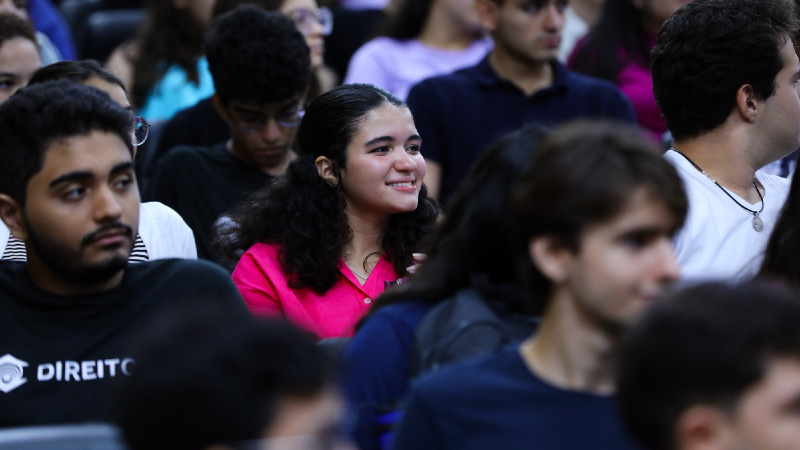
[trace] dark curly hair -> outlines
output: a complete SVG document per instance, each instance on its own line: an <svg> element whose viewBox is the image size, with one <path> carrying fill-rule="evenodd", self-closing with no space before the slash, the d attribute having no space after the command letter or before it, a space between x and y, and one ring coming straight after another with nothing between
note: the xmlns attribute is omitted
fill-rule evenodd
<svg viewBox="0 0 800 450"><path fill-rule="evenodd" d="M284 270L293 274L288 283L291 288L309 287L318 292L325 292L340 278L339 261L345 247L352 240L352 232L345 214L346 203L340 188L333 186L319 176L314 161L323 155L331 160L336 177L341 179L340 170L346 166L347 148L368 113L384 105L407 107L397 97L373 85L351 84L335 88L321 95L310 104L297 132L299 155L289 166L285 175L276 179L269 185L229 213L236 232L229 234L218 230L214 244L218 252L230 263L237 261L243 252L257 242L280 244L279 260ZM412 252L418 251L433 227L438 211L435 201L427 197L427 188L423 185L420 192L418 206L414 211L391 215L382 239L382 246L397 274L407 274L406 269L412 262Z"/></svg>
<svg viewBox="0 0 800 450"><path fill-rule="evenodd" d="M100 63L94 60L83 60L81 61L62 61L45 66L37 70L31 78L28 85L32 85L48 81L64 79L81 83L85 82L93 78L97 78L114 85L118 86L127 94L125 87L121 80L103 67Z"/></svg>
<svg viewBox="0 0 800 450"><path fill-rule="evenodd" d="M262 104L284 101L300 95L308 85L310 78L310 60L309 51L304 38L291 19L277 12L269 12L258 6L249 4L240 6L216 19L206 37L205 51L217 94L224 102L233 100L250 103Z"/></svg>
<svg viewBox="0 0 800 450"><path fill-rule="evenodd" d="M647 45L648 35L643 23L642 11L636 8L631 0L607 0L600 18L596 26L591 29L585 40L570 59L569 67L578 72L608 80L616 83L616 79L622 69L630 60L648 67L650 50Z"/></svg>
<svg viewBox="0 0 800 450"><path fill-rule="evenodd" d="M24 38L34 43L37 49L39 48L33 27L29 22L22 19L15 15L4 13L0 15L0 47L7 41L16 38Z"/></svg>
<svg viewBox="0 0 800 450"><path fill-rule="evenodd" d="M678 140L697 137L720 126L730 114L736 104L736 93L742 85L749 84L760 99L767 99L775 93L775 77L783 67L780 51L787 37L794 39L798 27L794 2L786 0L696 0L683 6L663 24L651 55L654 95L674 138Z"/></svg>
<svg viewBox="0 0 800 450"><path fill-rule="evenodd" d="M186 73L188 82L199 83L197 63L202 54L204 26L185 9L176 8L174 0L148 0L147 5L147 17L132 43L126 45L125 55L132 62L133 76L131 91L131 99L137 109L144 106L142 102L146 101L155 85L166 73L170 66L176 64Z"/></svg>
<svg viewBox="0 0 800 450"><path fill-rule="evenodd" d="M25 204L27 186L31 178L42 169L47 148L56 139L88 134L95 130L114 133L123 141L132 155L133 149L130 136L131 118L130 112L111 99L108 94L98 89L66 80L46 82L22 88L0 106L0 141L3 145L0 149L0 192L10 196L21 205Z"/></svg>

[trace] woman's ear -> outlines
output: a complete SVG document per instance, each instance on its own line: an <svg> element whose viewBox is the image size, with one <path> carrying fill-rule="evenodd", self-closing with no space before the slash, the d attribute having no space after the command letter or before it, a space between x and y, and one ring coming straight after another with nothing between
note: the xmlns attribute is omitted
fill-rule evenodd
<svg viewBox="0 0 800 450"><path fill-rule="evenodd" d="M554 236L541 236L530 240L529 245L529 256L536 267L550 280L555 284L563 282L569 279L571 265L573 258L573 253L561 240Z"/></svg>
<svg viewBox="0 0 800 450"><path fill-rule="evenodd" d="M328 158L324 156L319 156L315 161L315 165L318 171L318 175L332 186L336 187L340 183L339 179L334 171L333 162Z"/></svg>

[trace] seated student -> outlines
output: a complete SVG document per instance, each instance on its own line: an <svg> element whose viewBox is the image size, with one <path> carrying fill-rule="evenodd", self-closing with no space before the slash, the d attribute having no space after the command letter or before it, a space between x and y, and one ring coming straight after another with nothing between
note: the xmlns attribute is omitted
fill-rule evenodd
<svg viewBox="0 0 800 450"><path fill-rule="evenodd" d="M140 262L150 260L173 258L197 259L196 247L192 231L175 211L158 202L140 203L139 222L139 230L128 262ZM132 109L121 81L95 61L65 61L49 65L38 70L30 80L30 85L62 79L95 87L105 92L126 109ZM25 260L25 247L22 241L13 237L2 239L9 234L7 228L0 222L0 259ZM135 158L136 148L146 140L149 125L140 117L134 117L134 135L132 140Z"/></svg>
<svg viewBox="0 0 800 450"><path fill-rule="evenodd" d="M19 89L27 84L34 72L42 66L42 61L39 55L39 50L33 30L27 22L12 14L0 13L0 105Z"/></svg>
<svg viewBox="0 0 800 450"><path fill-rule="evenodd" d="M290 165L285 176L277 179L230 214L234 232L221 234L218 240L223 254L233 261L239 259L232 277L253 314L283 317L315 334L320 339L351 336L356 322L371 308L373 300L384 291L385 285L405 276L413 258L433 226L437 212L436 206L427 196L424 184L425 162L420 149L421 141L408 108L397 97L372 85L342 85L323 94L310 104L298 131L299 156Z"/></svg>
<svg viewBox="0 0 800 450"><path fill-rule="evenodd" d="M603 7L603 12L598 22L585 39L578 43L568 62L568 66L575 71L614 82L632 102L641 129L657 143L660 143L667 128L653 93L652 76L649 62L650 52L654 45L659 28L685 1L681 0L660 0L645 2L638 0L608 0Z"/></svg>
<svg viewBox="0 0 800 450"><path fill-rule="evenodd" d="M481 26L474 2L465 2L461 0L402 0L378 32L378 36L365 44L354 53L349 63L344 83L369 83L385 89L405 100L411 87L424 79L472 66L481 61L492 48L492 41L487 37Z"/></svg>
<svg viewBox="0 0 800 450"><path fill-rule="evenodd" d="M0 427L110 420L110 389L115 379L129 374L134 362L126 351L129 339L148 327L153 314L170 309L195 309L208 302L246 315L241 299L224 271L208 263L180 260L165 260L128 266L127 262L138 227L139 199L132 159L131 114L99 89L63 80L24 87L0 107L0 218L13 233L25 242L28 263L0 261L0 352L2 360Z"/></svg>
<svg viewBox="0 0 800 450"><path fill-rule="evenodd" d="M333 385L330 366L323 351L307 334L284 322L255 320L251 317L232 316L206 310L185 316L164 319L137 342L130 354L136 362L136 372L121 381L118 391L116 419L129 450L175 450L234 449L309 450L313 449L346 450L338 431L344 418L341 400Z"/></svg>
<svg viewBox="0 0 800 450"><path fill-rule="evenodd" d="M531 445L544 450L635 449L615 411L613 380L616 350L623 331L644 305L663 292L679 275L670 239L685 217L686 199L678 173L638 131L617 124L580 122L559 129L544 140L518 186L512 203L513 221L517 229L515 249L526 272L529 300L544 310L538 331L519 346L511 346L491 356L446 367L422 379L413 390L393 443L394 450L518 448Z"/></svg>
<svg viewBox="0 0 800 450"><path fill-rule="evenodd" d="M59 50L48 37L45 33L35 30L35 41L37 44L37 49L41 60L45 65L60 61L62 60L62 55ZM33 27L37 26L29 15L27 0L0 0L0 13L7 14L11 14L15 15Z"/></svg>
<svg viewBox="0 0 800 450"><path fill-rule="evenodd" d="M279 13L272 13L251 5L244 5L214 21L207 37L206 52L216 89L213 99L214 105L231 127L232 140L208 147L179 147L161 160L143 195L144 200L162 202L180 214L195 234L200 259L216 259L210 245L211 228L219 216L284 172L289 163L297 154L291 149L296 129L302 116L302 97L309 80L309 58L306 43L292 21Z"/></svg>
<svg viewBox="0 0 800 450"><path fill-rule="evenodd" d="M797 30L797 20L793 2L782 0L694 0L681 8L662 26L652 53L652 66L654 93L674 139L673 148L664 155L678 170L686 186L690 208L685 226L676 237L676 253L682 268L682 277L692 279L749 278L757 272L764 250L789 190L789 180L759 171L762 167L786 156L800 147L800 99L797 94L800 65L792 40Z"/></svg>
<svg viewBox="0 0 800 450"><path fill-rule="evenodd" d="M134 100L137 113L152 123L169 119L178 111L193 105L212 94L214 89L207 61L203 56L203 36L209 24L214 0L146 0L147 15L136 37L122 44L112 53L107 63L109 70L121 79Z"/></svg>
<svg viewBox="0 0 800 450"><path fill-rule="evenodd" d="M745 449L774 450L796 449L800 440L800 426L797 409L800 398L800 303L796 294L781 291L772 286L749 283L741 285L707 284L686 289L655 305L630 331L623 343L618 360L617 385L620 410L631 434L648 450L741 450Z"/></svg>
<svg viewBox="0 0 800 450"><path fill-rule="evenodd" d="M504 136L481 156L463 181L442 221L431 238L432 246L426 251L427 259L411 280L382 294L345 350L343 360L345 394L352 410L358 415L352 433L361 450L378 449L389 435L383 432L382 418L397 410L409 387L410 380L419 372L419 349L417 330L432 308L456 301L478 299L498 311L507 314L531 314L523 297L523 291L516 278L516 266L511 235L510 207L511 193L546 132L541 126L531 125L520 131ZM503 340L491 326L487 328L476 326L455 337L447 336L448 350L455 351L457 344L466 339L470 339L470 356L492 352ZM480 339L479 345L471 339Z"/></svg>
<svg viewBox="0 0 800 450"><path fill-rule="evenodd" d="M331 32L333 25L332 15L327 8L319 8L315 0L217 0L212 11L212 18L216 18L234 9L241 4L251 4L259 6L269 11L278 11L290 17L304 37L309 48L312 76L305 98L306 104L321 94L333 87L336 83L325 81L325 75L328 71L324 64L324 52L323 37ZM231 136L229 125L218 114L210 97L200 101L195 105L179 112L165 125L154 153L151 158L153 166L165 154L173 148L184 145L199 146L211 145L229 140ZM263 68L254 66L249 74L241 74L242 77L257 77ZM261 58L268 60L272 57L266 54Z"/></svg>
<svg viewBox="0 0 800 450"><path fill-rule="evenodd" d="M426 144L426 154L430 167L426 182L433 196L446 204L459 183L478 156L494 140L529 123L553 125L580 118L606 117L635 123L635 115L631 103L612 83L572 73L556 60L567 0L478 0L477 5L482 24L490 33L494 43L494 50L478 65L449 74L424 80L411 89L407 100Z"/></svg>

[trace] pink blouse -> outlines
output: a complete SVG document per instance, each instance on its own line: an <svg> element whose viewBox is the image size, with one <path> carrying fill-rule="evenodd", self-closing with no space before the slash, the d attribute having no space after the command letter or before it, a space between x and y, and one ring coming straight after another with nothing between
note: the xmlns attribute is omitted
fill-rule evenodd
<svg viewBox="0 0 800 450"><path fill-rule="evenodd" d="M384 290L384 281L392 281L398 278L392 264L384 258L380 259L363 286L344 263L340 260L341 278L325 293L320 294L307 287L295 289L288 287L287 282L289 276L280 265L277 255L281 245L257 243L245 252L232 274L232 278L251 312L256 315L284 317L295 324L315 334L321 339L336 337L348 337L353 335L356 322L367 313L373 302Z"/></svg>

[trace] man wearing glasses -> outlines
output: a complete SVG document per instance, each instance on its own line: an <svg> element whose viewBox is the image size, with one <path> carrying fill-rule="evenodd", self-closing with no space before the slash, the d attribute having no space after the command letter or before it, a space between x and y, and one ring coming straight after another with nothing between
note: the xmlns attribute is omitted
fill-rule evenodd
<svg viewBox="0 0 800 450"><path fill-rule="evenodd" d="M282 174L296 154L290 149L303 112L303 97L310 78L309 49L293 21L281 14L267 12L258 7L245 5L217 19L206 37L206 53L216 92L212 98L213 106L230 127L231 139L224 143L205 147L180 147L173 150L158 162L144 195L145 200L159 201L175 209L193 230L200 258L214 260L215 256L210 244L212 227L219 216L263 186L275 176Z"/></svg>

